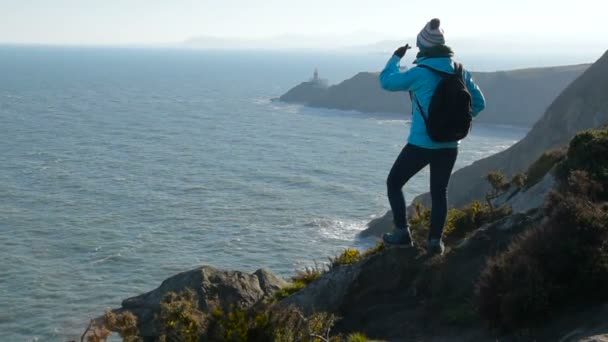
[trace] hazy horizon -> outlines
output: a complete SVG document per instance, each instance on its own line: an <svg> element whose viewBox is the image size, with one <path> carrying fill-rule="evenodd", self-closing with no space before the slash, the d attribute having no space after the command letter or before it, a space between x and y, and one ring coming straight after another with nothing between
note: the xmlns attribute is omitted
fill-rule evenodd
<svg viewBox="0 0 608 342"><path fill-rule="evenodd" d="M27 0L15 3L0 3L0 43L11 44L148 46L180 45L196 39L220 45L236 45L259 44L274 48L320 48L327 49L369 45L384 41L401 41L413 38L431 17L441 18L447 44L456 40L477 41L479 46L517 43L522 46L556 47L574 49L595 47L608 48L608 27L598 24L603 22L604 5L598 0L579 0L573 5L563 0L551 1L545 0L535 1L513 0L504 9L480 0L465 0L457 2L446 0L436 0L432 3L408 4L404 1L388 0L372 3L361 0L339 0L328 3L320 0L296 1L268 0L254 3L241 0L227 0L222 2L182 0L167 2L157 0L107 1L103 2L64 0L49 1L37 0Z"/></svg>

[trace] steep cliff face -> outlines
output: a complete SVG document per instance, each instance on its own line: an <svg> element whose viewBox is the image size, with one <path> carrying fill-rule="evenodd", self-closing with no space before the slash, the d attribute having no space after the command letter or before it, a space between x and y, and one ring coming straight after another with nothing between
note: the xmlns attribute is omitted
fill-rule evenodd
<svg viewBox="0 0 608 342"><path fill-rule="evenodd" d="M484 178L491 170L499 170L509 176L525 171L529 165L541 156L545 151L565 145L578 131L602 126L608 124L608 68L608 51L598 61L589 68L560 94L537 123L533 127L526 137L505 151L484 159L475 162L471 165L455 172L452 178L449 189L451 205L460 206L473 200L482 198L489 188ZM428 202L428 193L418 199Z"/></svg>
<svg viewBox="0 0 608 342"><path fill-rule="evenodd" d="M482 89L487 99L488 107L479 117L478 122L530 126L536 121L563 89L586 70L590 65L569 66L518 70L510 71L474 73L474 78ZM411 111L411 103L407 94L401 92L393 93L382 90L379 85L377 73L362 72L339 84L329 87L319 87L310 82L305 82L292 89L278 99L284 102L305 104L309 106L344 110L356 110L369 113L392 113L398 115L408 115Z"/></svg>

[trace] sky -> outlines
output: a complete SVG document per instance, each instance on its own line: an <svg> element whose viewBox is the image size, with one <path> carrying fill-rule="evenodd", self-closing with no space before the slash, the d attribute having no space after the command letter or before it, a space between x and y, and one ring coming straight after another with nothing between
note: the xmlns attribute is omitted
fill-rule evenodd
<svg viewBox="0 0 608 342"><path fill-rule="evenodd" d="M216 37L230 42L236 39L265 39L278 36L285 41L306 38L310 40L331 38L341 44L342 38L350 44L414 37L429 19L436 17L441 19L447 38L476 38L495 41L549 42L604 45L608 49L608 25L604 24L608 4L606 0L417 0L238 0L4 0L0 0L0 43L75 44L112 45L180 43L194 37Z"/></svg>

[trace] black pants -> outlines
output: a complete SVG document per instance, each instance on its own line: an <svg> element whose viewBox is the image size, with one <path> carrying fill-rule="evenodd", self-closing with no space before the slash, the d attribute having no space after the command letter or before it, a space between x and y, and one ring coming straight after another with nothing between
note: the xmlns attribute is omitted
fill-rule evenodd
<svg viewBox="0 0 608 342"><path fill-rule="evenodd" d="M406 216L406 205L402 190L407 181L427 165L430 165L430 189L432 201L431 227L430 228L429 239L439 239L442 235L447 215L447 189L450 178L458 153L458 148L434 149L422 148L408 143L403 149L392 167L387 180L388 196L390 204L392 209L395 227L399 229L408 227L408 222Z"/></svg>

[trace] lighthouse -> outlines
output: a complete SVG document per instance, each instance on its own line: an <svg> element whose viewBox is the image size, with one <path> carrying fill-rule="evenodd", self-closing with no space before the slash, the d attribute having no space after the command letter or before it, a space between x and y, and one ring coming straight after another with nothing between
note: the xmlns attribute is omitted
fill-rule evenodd
<svg viewBox="0 0 608 342"><path fill-rule="evenodd" d="M317 68L315 68L313 75L309 82L313 85L319 87L327 87L328 85L328 83L326 79L323 79L319 77L319 73Z"/></svg>

